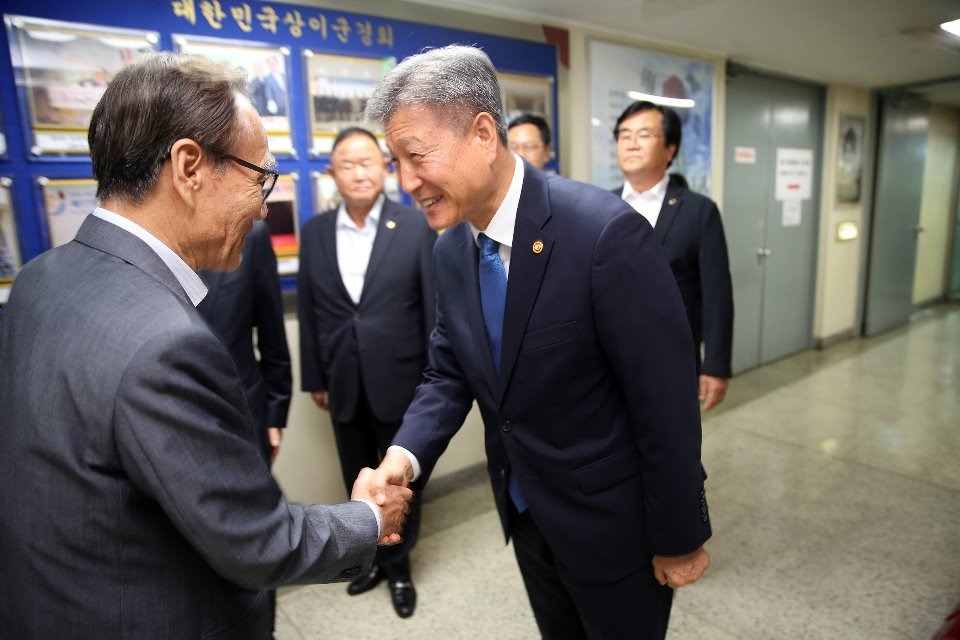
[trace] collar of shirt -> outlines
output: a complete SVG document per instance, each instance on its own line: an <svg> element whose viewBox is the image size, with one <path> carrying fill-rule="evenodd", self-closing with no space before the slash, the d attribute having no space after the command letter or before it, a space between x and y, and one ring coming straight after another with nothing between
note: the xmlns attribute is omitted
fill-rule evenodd
<svg viewBox="0 0 960 640"><path fill-rule="evenodd" d="M206 295L208 290L199 275L184 262L175 252L146 230L128 218L98 206L93 212L96 217L113 224L125 230L141 239L155 252L172 272L188 296L194 306L198 305Z"/></svg>
<svg viewBox="0 0 960 640"><path fill-rule="evenodd" d="M514 153L515 163L515 168L512 180L504 199L485 230L481 231L486 235L499 243L499 253L508 277L512 242L524 176L524 169L523 162L519 156ZM480 231L471 224L471 231L476 242Z"/></svg>
<svg viewBox="0 0 960 640"><path fill-rule="evenodd" d="M345 203L341 202L338 208L336 223L337 229L348 229L362 233L366 233L372 228L375 233L379 223L385 199L384 193L381 193L373 205L366 217L364 227L360 229L347 212Z"/></svg>
<svg viewBox="0 0 960 640"><path fill-rule="evenodd" d="M622 193L622 198L649 221L651 225L655 227L666 194L669 177L667 173L651 188L642 192L635 191L629 181L625 181Z"/></svg>

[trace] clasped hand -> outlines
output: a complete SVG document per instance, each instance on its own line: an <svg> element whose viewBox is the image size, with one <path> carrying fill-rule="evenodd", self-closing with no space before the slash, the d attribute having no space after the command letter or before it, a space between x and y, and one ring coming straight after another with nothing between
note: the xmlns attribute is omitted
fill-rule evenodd
<svg viewBox="0 0 960 640"><path fill-rule="evenodd" d="M369 468L363 468L354 484L351 496L352 500L364 500L375 505L380 511L380 535L379 544L384 545L396 544L402 541L402 531L409 508L409 502L413 497L413 492L404 484L397 484L376 485L375 471Z"/></svg>

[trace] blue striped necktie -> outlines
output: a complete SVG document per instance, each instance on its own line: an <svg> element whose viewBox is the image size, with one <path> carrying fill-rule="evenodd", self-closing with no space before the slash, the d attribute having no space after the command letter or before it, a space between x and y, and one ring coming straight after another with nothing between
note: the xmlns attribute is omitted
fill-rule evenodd
<svg viewBox="0 0 960 640"><path fill-rule="evenodd" d="M499 377L502 337L502 333L507 285L507 278L504 266L499 254L499 243L480 232L478 239L480 255L478 266L479 285L485 326L492 357L497 374ZM508 491L519 513L526 511L526 504L514 475L511 470L508 480Z"/></svg>

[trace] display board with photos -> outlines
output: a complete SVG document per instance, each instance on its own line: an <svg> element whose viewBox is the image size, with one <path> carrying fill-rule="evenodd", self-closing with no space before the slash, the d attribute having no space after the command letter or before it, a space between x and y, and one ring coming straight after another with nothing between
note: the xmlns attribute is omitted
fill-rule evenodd
<svg viewBox="0 0 960 640"><path fill-rule="evenodd" d="M60 246L73 240L83 221L99 204L96 196L97 182L91 179L54 179L42 177L36 181L42 194L41 201L51 247Z"/></svg>
<svg viewBox="0 0 960 640"><path fill-rule="evenodd" d="M9 177L3 175L0 179L0 304L6 303L9 294L10 286L22 266L22 262L18 243L16 219L14 215L11 193L12 181Z"/></svg>
<svg viewBox="0 0 960 640"><path fill-rule="evenodd" d="M267 200L267 207L268 211L266 220L270 233L272 245L278 261L278 272L282 275L294 274L298 271L299 257L299 231L297 197L297 185L299 178L297 173L281 175Z"/></svg>
<svg viewBox="0 0 960 640"><path fill-rule="evenodd" d="M15 15L6 15L5 20L10 46L12 66L18 79L17 86L29 152L34 157L54 155L88 155L87 131L92 113L111 77L121 68L142 55L156 52L160 35L154 31L122 29L88 24L80 24Z"/></svg>
<svg viewBox="0 0 960 640"><path fill-rule="evenodd" d="M158 3L154 0L125 0L121 9L98 0L3 0L9 57L0 56L0 112L7 156L0 147L0 175L10 175L19 186L13 197L20 252L24 262L70 237L87 211L57 212L74 189L37 188L37 176L46 176L51 182L93 177L85 134L93 107L102 95L102 84L124 65L153 51L184 51L219 58L243 68L251 79L250 93L267 129L270 149L282 175L312 176L325 170L335 136L341 128L362 123L364 103L378 80L401 59L428 48L468 42L485 50L503 77L516 76L521 82L516 86L505 80L505 101L516 106L543 103L553 122L556 116L557 47L551 44L327 8L253 0L174 0ZM293 211L289 233L278 233L294 241L276 244L286 274L296 272L295 247L298 227L328 204L313 178L290 181L286 200L279 200L285 189L280 185L269 206ZM394 186L389 186L390 197L409 202L409 197ZM279 69L269 84L261 71L272 64ZM292 278L284 277L284 289L292 288Z"/></svg>
<svg viewBox="0 0 960 640"><path fill-rule="evenodd" d="M248 90L252 104L260 115L268 135L269 150L275 154L296 155L291 136L290 111L289 63L290 49L284 46L273 46L263 43L197 37L174 34L173 39L175 49L180 52L203 56L229 64L244 71L248 79Z"/></svg>

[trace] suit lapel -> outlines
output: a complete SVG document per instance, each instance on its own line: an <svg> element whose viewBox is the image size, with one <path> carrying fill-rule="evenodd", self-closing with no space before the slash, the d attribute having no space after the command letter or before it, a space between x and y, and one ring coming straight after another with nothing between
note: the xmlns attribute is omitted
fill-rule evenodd
<svg viewBox="0 0 960 640"><path fill-rule="evenodd" d="M384 262L389 252L389 248L396 236L397 222L397 212L391 201L386 199L381 210L381 215L364 278L364 284L361 294L361 303L367 294L376 272Z"/></svg>
<svg viewBox="0 0 960 640"><path fill-rule="evenodd" d="M326 261L326 268L333 282L335 282L338 290L346 301L352 306L353 302L343 282L339 266L337 252L337 233L336 224L338 209L333 209L322 215L323 225L321 236L322 253Z"/></svg>
<svg viewBox="0 0 960 640"><path fill-rule="evenodd" d="M476 360L480 363L483 375L491 394L496 397L498 386L497 376L491 354L485 326L479 287L478 267L479 251L468 224L462 224L445 232L460 234L458 253L461 262L459 272L464 276L456 295L462 295L465 314L472 336Z"/></svg>
<svg viewBox="0 0 960 640"><path fill-rule="evenodd" d="M675 219L683 201L683 190L675 188L668 187L657 221L654 231L657 240L662 245Z"/></svg>
<svg viewBox="0 0 960 640"><path fill-rule="evenodd" d="M542 281L548 263L554 240L542 231L550 216L546 177L542 174L533 170L527 164L524 174L524 182L520 197L511 253L502 341L501 370L497 398L501 399L510 379L519 351Z"/></svg>

